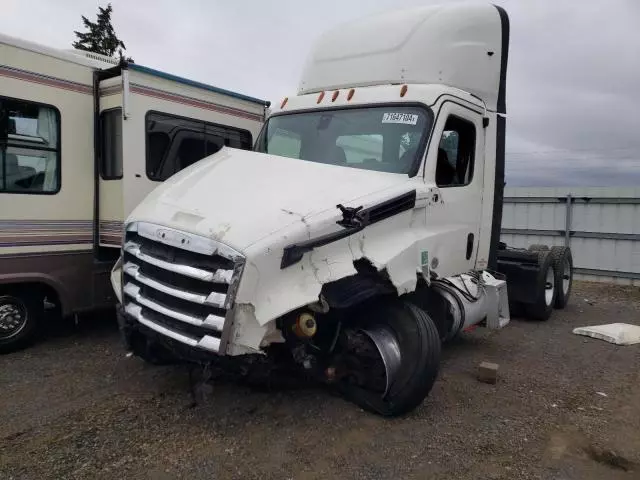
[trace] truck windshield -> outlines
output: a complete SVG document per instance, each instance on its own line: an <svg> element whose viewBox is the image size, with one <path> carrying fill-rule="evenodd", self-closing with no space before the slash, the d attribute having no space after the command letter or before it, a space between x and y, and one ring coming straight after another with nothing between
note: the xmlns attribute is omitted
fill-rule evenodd
<svg viewBox="0 0 640 480"><path fill-rule="evenodd" d="M404 174L410 173L423 147L423 140L431 126L431 118L426 109L415 106L389 106L353 108L275 115L268 120L256 145L256 151L308 161L356 168Z"/></svg>

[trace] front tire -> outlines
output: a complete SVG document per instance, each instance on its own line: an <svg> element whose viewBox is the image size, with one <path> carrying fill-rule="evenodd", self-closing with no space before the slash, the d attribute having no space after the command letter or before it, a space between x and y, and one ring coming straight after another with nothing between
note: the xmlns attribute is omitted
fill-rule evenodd
<svg viewBox="0 0 640 480"><path fill-rule="evenodd" d="M360 312L359 331L365 333L372 340L377 337L372 332L384 332L388 340L394 339L399 355L398 362L394 367L392 375L376 389L344 379L339 382L339 389L344 396L364 409L385 416L393 417L408 413L421 404L430 391L437 377L440 359L441 341L436 325L425 311L408 302L394 298L379 300L371 304ZM366 367L359 376L371 375Z"/></svg>
<svg viewBox="0 0 640 480"><path fill-rule="evenodd" d="M24 348L32 343L36 334L38 324L42 316L44 308L44 300L42 296L34 292L27 289L13 289L0 294L0 353L9 353Z"/></svg>

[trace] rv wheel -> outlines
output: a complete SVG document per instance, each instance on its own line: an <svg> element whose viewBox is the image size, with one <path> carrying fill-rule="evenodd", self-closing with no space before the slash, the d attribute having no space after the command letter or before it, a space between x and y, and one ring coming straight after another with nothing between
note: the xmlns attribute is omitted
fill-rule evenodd
<svg viewBox="0 0 640 480"><path fill-rule="evenodd" d="M544 321L548 320L552 313L557 293L556 276L552 256L548 250L538 251L538 264L540 268L535 287L538 293L534 303L529 304L525 304L526 316L532 319Z"/></svg>
<svg viewBox="0 0 640 480"><path fill-rule="evenodd" d="M26 347L34 338L37 329L37 325L43 311L44 302L42 297L31 292L25 289L16 289L9 291L0 293L0 353L6 353Z"/></svg>
<svg viewBox="0 0 640 480"><path fill-rule="evenodd" d="M340 350L337 354L340 364L335 370L339 378L337 386L344 397L369 411L385 416L398 416L409 412L422 403L434 384L439 366L441 343L437 327L427 313L410 303L394 299L385 299L373 303L360 312L358 325L344 330L340 344Z"/></svg>

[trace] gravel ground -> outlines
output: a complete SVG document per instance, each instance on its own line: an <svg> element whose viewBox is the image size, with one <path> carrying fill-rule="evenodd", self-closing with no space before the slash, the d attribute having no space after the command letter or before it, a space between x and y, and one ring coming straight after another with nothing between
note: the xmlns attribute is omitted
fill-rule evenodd
<svg viewBox="0 0 640 480"><path fill-rule="evenodd" d="M85 319L78 327L57 325L54 334L31 349L0 357L0 479L116 478L311 479L343 478L356 479L503 479L640 479L640 345L621 347L571 334L572 327L619 321L640 324L640 289L576 283L571 304L563 311L556 311L550 322L538 323L515 319L504 331L475 330L444 348L441 376L423 406L401 419L383 419L367 413L320 388L262 392L231 383L215 383L204 401L193 407L185 367L151 367L134 358L125 358L113 317ZM479 361L495 361L501 366L497 385L479 383L474 376Z"/></svg>

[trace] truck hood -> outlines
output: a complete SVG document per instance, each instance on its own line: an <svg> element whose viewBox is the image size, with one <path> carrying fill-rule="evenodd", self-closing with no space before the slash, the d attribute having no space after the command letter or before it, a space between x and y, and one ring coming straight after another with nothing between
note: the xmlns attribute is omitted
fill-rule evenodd
<svg viewBox="0 0 640 480"><path fill-rule="evenodd" d="M307 220L317 214L336 207L339 203L349 204L359 198L401 185L409 181L408 175L372 171L324 164L229 148L224 149L176 174L154 190L131 214L129 221L146 221L176 228L213 238L241 251L256 242L302 219Z"/></svg>

